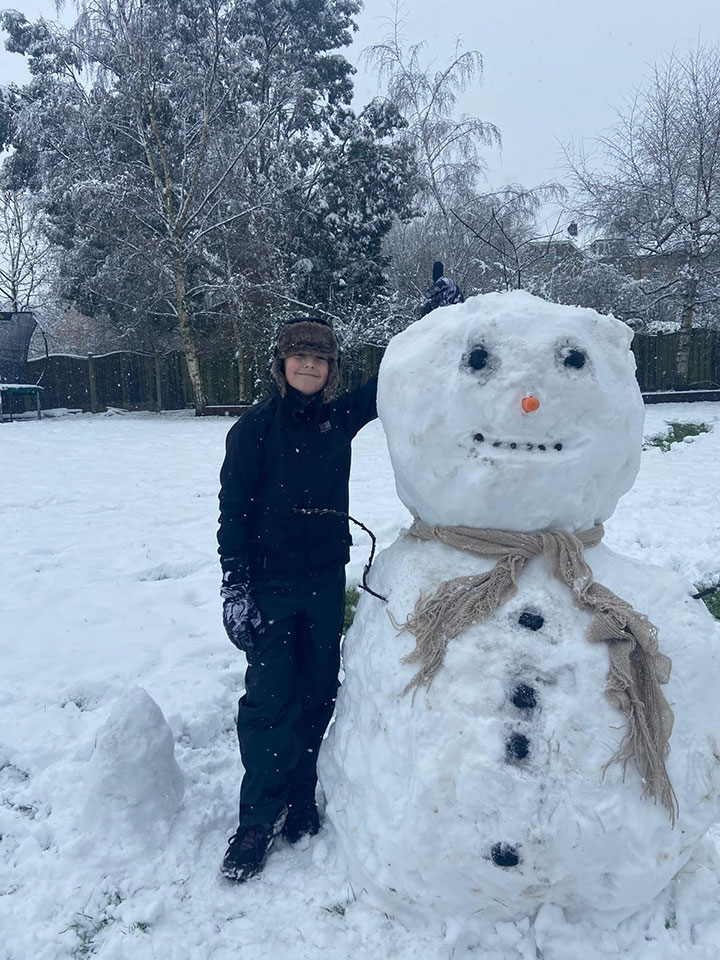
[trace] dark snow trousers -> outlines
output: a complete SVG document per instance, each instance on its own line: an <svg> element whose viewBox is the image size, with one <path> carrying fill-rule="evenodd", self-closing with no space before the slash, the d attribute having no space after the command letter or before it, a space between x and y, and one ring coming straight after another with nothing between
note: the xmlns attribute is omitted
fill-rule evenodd
<svg viewBox="0 0 720 960"><path fill-rule="evenodd" d="M328 573L279 588L261 584L254 584L254 595L264 623L264 629L248 656L244 695L239 702L237 725L241 756L245 770L240 793L240 827L274 821L287 804L313 800L317 781L316 763L321 742L332 715L337 694L340 657L339 648L344 614L345 566Z"/></svg>

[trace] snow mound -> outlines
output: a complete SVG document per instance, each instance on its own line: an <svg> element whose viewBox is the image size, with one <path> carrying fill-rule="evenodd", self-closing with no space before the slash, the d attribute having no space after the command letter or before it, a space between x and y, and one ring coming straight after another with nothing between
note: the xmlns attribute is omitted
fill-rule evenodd
<svg viewBox="0 0 720 960"><path fill-rule="evenodd" d="M126 835L142 836L145 842L153 835L157 840L165 837L176 814L184 793L184 778L174 756L173 734L160 708L144 689L135 686L117 700L108 719L98 734L94 751L90 760L84 813L86 825L110 832L116 837Z"/></svg>

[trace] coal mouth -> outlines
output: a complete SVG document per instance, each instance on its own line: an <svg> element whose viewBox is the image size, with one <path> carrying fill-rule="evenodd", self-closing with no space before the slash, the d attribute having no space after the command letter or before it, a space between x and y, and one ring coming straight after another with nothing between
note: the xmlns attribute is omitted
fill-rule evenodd
<svg viewBox="0 0 720 960"><path fill-rule="evenodd" d="M479 432L473 435L474 443L486 445L491 449L502 449L506 450L543 453L548 451L555 452L559 452L563 450L563 443L558 441L554 442L534 443L527 441L519 441L502 439L486 435Z"/></svg>

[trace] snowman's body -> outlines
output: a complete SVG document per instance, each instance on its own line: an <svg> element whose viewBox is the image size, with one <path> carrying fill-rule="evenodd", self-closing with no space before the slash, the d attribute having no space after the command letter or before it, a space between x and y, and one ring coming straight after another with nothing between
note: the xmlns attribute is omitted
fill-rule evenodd
<svg viewBox="0 0 720 960"><path fill-rule="evenodd" d="M671 682L663 689L676 717L667 766L680 806L674 830L667 809L646 796L636 767L605 766L622 741L626 720L605 695L609 658L607 645L586 639L592 615L574 604L569 588L553 578L542 556L529 561L516 595L485 622L472 624L448 644L445 661L429 688L402 695L418 666L401 662L416 644L411 633L395 629L412 613L419 596L429 597L445 580L488 571L494 562L441 544L402 536L375 561L370 584L388 603L364 595L345 645L345 677L334 725L321 755L321 776L339 843L359 884L398 911L413 910L425 917L529 916L543 903L555 903L577 913L630 914L661 891L688 859L694 846L719 815L720 700L715 692L720 662L712 618L675 574L619 556L601 544L584 553L596 579L651 618L659 630L661 650L673 660ZM627 352L628 337L616 320L515 295L483 297L425 318L391 344L381 372L380 405L401 498L425 522L528 531L553 527L577 532L607 518L636 475L643 413ZM433 403L423 396L419 370L458 356L457 377ZM462 368L473 349L495 354L497 391ZM594 383L569 374L572 389L563 391L562 357L581 348ZM503 333L502 310L526 331L514 346ZM540 399L539 410L518 414L519 402L528 394ZM545 355L560 358L548 375L541 367ZM576 413L593 419L589 431L573 419ZM608 337L593 358L594 333ZM502 359L514 359L503 384ZM619 397L602 399L608 381Z"/></svg>

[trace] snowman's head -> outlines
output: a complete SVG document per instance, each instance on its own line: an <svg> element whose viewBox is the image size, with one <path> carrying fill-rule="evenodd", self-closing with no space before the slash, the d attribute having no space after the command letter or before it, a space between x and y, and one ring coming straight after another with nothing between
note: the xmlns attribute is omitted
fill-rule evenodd
<svg viewBox="0 0 720 960"><path fill-rule="evenodd" d="M577 532L609 518L619 499L632 486L639 466L644 412L630 346L632 333L624 323L590 309L553 304L521 291L472 297L463 304L438 308L391 340L380 368L378 408L386 433L399 496L412 513L428 523L526 531L552 528Z"/></svg>

